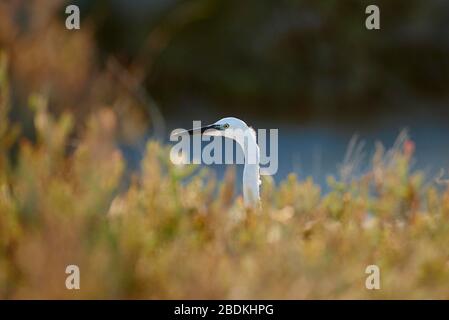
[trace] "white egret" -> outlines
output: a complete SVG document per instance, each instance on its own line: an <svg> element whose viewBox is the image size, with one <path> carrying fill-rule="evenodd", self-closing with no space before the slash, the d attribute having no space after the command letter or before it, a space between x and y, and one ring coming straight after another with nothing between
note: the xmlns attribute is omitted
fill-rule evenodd
<svg viewBox="0 0 449 320"><path fill-rule="evenodd" d="M254 207L258 205L260 201L259 189L261 184L260 175L260 152L257 143L255 131L243 121L237 118L231 117L226 117L210 125L198 128L194 128L189 130L177 133L177 135L187 133L191 135L196 134L201 134L211 136L220 136L232 139L236 141L238 145L242 148L244 156L243 185L243 197L245 206L250 207Z"/></svg>

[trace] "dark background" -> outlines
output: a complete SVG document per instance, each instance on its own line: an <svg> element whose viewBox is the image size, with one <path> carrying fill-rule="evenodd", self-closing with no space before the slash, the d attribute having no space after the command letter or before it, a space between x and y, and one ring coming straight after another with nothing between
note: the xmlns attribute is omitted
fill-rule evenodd
<svg viewBox="0 0 449 320"><path fill-rule="evenodd" d="M156 1L117 1L79 1L86 14L85 18L96 20L96 38L104 55L115 54L127 61L135 61L137 54L147 69L144 85L159 103L165 115L176 115L184 107L211 109L210 113L230 113L245 117L284 121L299 124L315 121L331 123L361 122L376 126L387 115L425 111L440 117L448 117L449 51L449 2L436 0L426 1L262 1L258 0ZM368 31L365 27L365 7L374 2L381 9L381 31Z"/></svg>

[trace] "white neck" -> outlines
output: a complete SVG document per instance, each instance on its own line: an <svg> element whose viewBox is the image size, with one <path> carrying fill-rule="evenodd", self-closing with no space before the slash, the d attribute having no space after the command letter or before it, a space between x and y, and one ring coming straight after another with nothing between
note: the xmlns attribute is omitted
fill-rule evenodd
<svg viewBox="0 0 449 320"><path fill-rule="evenodd" d="M253 129L249 128L247 133L245 132L246 139L245 140L244 146L242 146L245 158L245 162L243 174L243 197L245 206L252 207L256 206L260 200L259 190L261 182L260 179L260 170L259 165L260 159L259 148L257 144L256 135Z"/></svg>

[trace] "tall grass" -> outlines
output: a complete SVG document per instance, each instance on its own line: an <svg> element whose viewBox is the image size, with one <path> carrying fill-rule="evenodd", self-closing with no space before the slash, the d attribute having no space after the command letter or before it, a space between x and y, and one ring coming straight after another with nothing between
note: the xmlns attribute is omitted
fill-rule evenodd
<svg viewBox="0 0 449 320"><path fill-rule="evenodd" d="M118 120L111 110L103 109L91 115L76 147L68 147L75 120L70 114L51 115L44 95L33 96L29 102L34 114L35 141L27 140L9 120L9 86L6 74L6 58L2 56L0 66L0 298L8 298L251 298L339 298L449 298L449 191L441 192L434 184L424 185L424 176L410 169L414 146L404 135L388 153L379 145L367 174L356 178L349 174L352 161L346 161L341 178L329 178L330 192L324 195L311 178L291 176L277 186L271 178L265 178L262 185L262 209L246 210L234 192L235 176L233 171L228 172L223 182L217 182L210 173L192 166L174 166L169 160L167 147L150 141L147 146L140 175L134 177L125 189L123 182L125 162L115 144L114 135ZM372 264L379 265L381 273L381 290L365 289L365 268ZM81 273L81 290L67 290L65 268L71 264L79 265Z"/></svg>

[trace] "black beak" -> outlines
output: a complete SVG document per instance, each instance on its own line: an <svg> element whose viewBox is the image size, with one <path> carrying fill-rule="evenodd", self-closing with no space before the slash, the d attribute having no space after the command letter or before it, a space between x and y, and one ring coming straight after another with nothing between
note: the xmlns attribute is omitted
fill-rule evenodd
<svg viewBox="0 0 449 320"><path fill-rule="evenodd" d="M179 132L173 135L176 136L177 136L185 134L193 135L194 134L202 134L206 131L212 129L218 130L220 129L220 125L216 125L212 124L214 125L203 126L205 127L196 128Z"/></svg>

